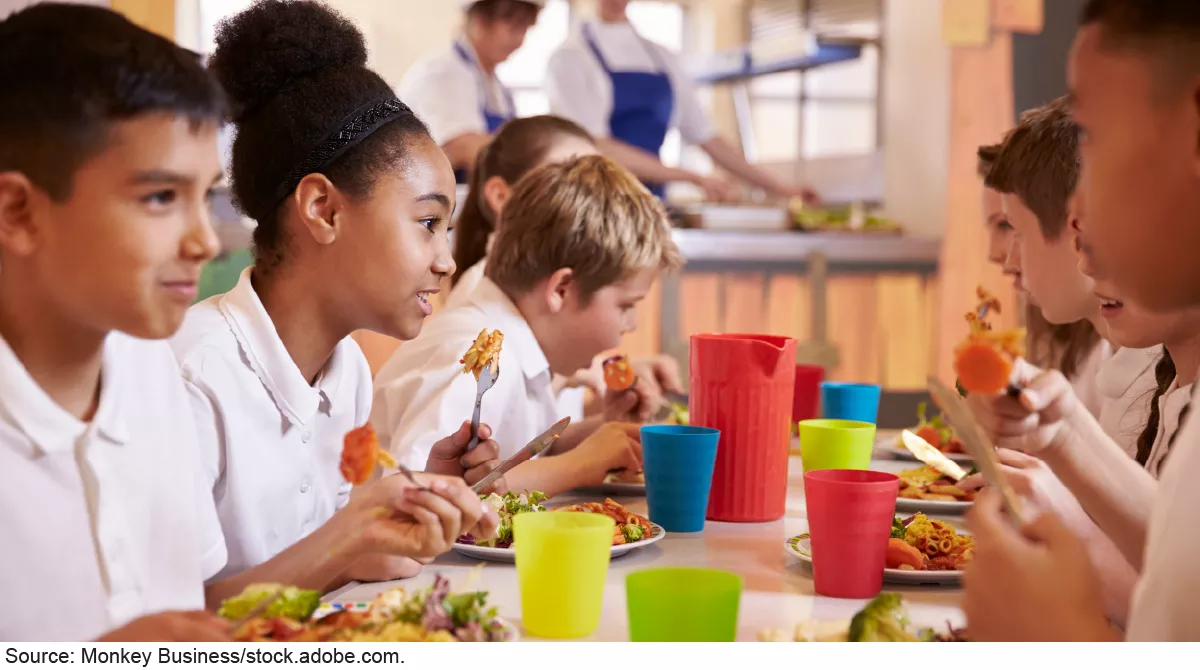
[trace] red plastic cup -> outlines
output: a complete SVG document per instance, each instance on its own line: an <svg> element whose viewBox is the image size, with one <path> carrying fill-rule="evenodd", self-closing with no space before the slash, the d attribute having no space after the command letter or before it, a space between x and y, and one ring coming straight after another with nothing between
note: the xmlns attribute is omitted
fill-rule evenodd
<svg viewBox="0 0 1200 670"><path fill-rule="evenodd" d="M796 365L795 370L793 403L792 410L792 421L795 423L819 417L820 384L824 381L824 370L823 366L805 365Z"/></svg>
<svg viewBox="0 0 1200 670"><path fill-rule="evenodd" d="M899 489L899 477L889 473L855 470L824 470L804 473L804 481L816 594L823 596L852 599L868 599L880 594L886 563L886 552Z"/></svg>

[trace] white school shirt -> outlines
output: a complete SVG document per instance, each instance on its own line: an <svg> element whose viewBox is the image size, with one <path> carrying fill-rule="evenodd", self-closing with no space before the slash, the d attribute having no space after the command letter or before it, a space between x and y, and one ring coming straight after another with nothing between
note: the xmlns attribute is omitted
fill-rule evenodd
<svg viewBox="0 0 1200 670"><path fill-rule="evenodd" d="M1111 438L1132 458L1136 458L1138 438L1145 427L1149 416L1150 402L1157 387L1155 368L1164 348L1159 346L1142 349L1121 348L1102 366L1094 379L1101 398L1101 407L1098 420L1105 433Z"/></svg>
<svg viewBox="0 0 1200 670"><path fill-rule="evenodd" d="M175 361L166 342L141 340L113 332L105 340L100 401L93 421L84 423L55 403L32 378L6 342L0 339L0 589L5 605L0 612L0 641L88 641L142 616L171 610L201 610L205 607L204 580L224 565L225 550L211 499L202 489L195 429Z"/></svg>
<svg viewBox="0 0 1200 670"><path fill-rule="evenodd" d="M717 137L718 130L700 103L695 87L677 55L664 47L642 38L629 23L608 24L597 21L585 22L600 52L611 69L617 72L661 73L660 62L665 67L674 95L671 127L679 130L684 141L695 146ZM567 40L552 53L548 62L545 85L550 105L550 113L574 121L598 139L611 136L609 121L613 107L613 89L611 79L589 46L581 24L573 30Z"/></svg>
<svg viewBox="0 0 1200 670"><path fill-rule="evenodd" d="M228 563L218 578L235 575L269 560L328 521L347 502L351 487L340 474L339 466L344 434L368 421L371 398L370 368L357 344L349 337L340 342L313 386L308 383L286 350L250 281L251 269L245 269L234 289L193 306L172 343L201 436L204 473L219 515L228 550Z"/></svg>
<svg viewBox="0 0 1200 670"><path fill-rule="evenodd" d="M1159 420L1158 429L1146 465L1147 471L1157 478L1161 477L1164 462L1172 445L1172 441L1179 429L1181 416L1185 408L1189 406L1193 396L1193 385L1179 387L1177 380L1172 382L1165 393L1158 399L1159 407Z"/></svg>
<svg viewBox="0 0 1200 670"><path fill-rule="evenodd" d="M483 278L486 267L486 258L477 262L463 273L448 295L443 309L452 309L467 303ZM570 416L573 422L582 421L585 417L584 407L586 398L586 389L582 387L568 387L560 390L557 399L560 413L564 416Z"/></svg>
<svg viewBox="0 0 1200 670"><path fill-rule="evenodd" d="M516 112L497 77L485 77L477 67L463 60L451 44L450 47L427 55L411 66L402 79L398 92L400 97L428 127L435 142L442 146L460 136L472 133L488 134L488 128L482 111L486 102L487 109L506 116L515 116ZM468 40L460 38L459 42L476 63L478 58Z"/></svg>
<svg viewBox="0 0 1200 670"><path fill-rule="evenodd" d="M1075 376L1069 380L1076 395L1093 416L1099 417L1102 403L1102 396L1097 384L1097 376L1104 365L1115 354L1112 345L1107 340L1101 339L1087 354L1078 366Z"/></svg>
<svg viewBox="0 0 1200 670"><path fill-rule="evenodd" d="M483 329L500 330L503 336L497 381L482 399L481 421L490 426L503 458L509 458L562 417L552 390L550 365L529 326L509 296L485 276L462 306L441 311L428 320L417 339L401 344L376 377L374 401L371 420L383 444L397 460L415 470L425 468L433 443L455 433L473 413L477 384L473 374L463 372L459 361Z"/></svg>
<svg viewBox="0 0 1200 670"><path fill-rule="evenodd" d="M1200 412L1191 411L1175 441L1173 453L1163 469L1151 519L1140 579L1135 589L1127 635L1128 641L1200 641L1200 576L1200 533L1195 524L1196 510L1200 508L1200 452Z"/></svg>

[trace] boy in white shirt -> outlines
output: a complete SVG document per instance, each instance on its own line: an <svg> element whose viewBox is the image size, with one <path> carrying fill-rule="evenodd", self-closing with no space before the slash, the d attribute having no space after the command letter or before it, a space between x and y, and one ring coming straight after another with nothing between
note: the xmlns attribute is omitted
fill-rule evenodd
<svg viewBox="0 0 1200 670"><path fill-rule="evenodd" d="M1150 311L1168 311L1200 307L1200 266L1193 261L1200 238L1200 178L1195 129L1200 126L1200 5L1189 0L1091 0L1086 7L1069 66L1074 115L1086 139L1081 147L1085 169L1081 189L1087 213L1077 242L1090 275L1108 280ZM1200 538L1193 522L1200 495L1194 483L1200 475L1200 421L1187 420L1175 438L1179 453L1168 460L1160 484L1117 448L1096 449L1096 423L1079 411L1061 376L1050 373L1030 380L1019 405L996 401L1004 419L996 428L1004 431L1037 430L1040 453L1141 574L1125 638L1134 641L1200 641L1200 605L1194 597L1200 587ZM970 521L979 549L966 577L964 604L972 637L983 640L1113 640L1118 636L1104 622L1097 581L1078 539L1052 515L1043 516L1016 532L1002 516L997 496L985 495L977 502Z"/></svg>
<svg viewBox="0 0 1200 670"><path fill-rule="evenodd" d="M376 377L372 422L396 458L414 468L423 464L432 442L472 414L477 384L458 362L483 329L498 330L504 335L496 384L482 399L482 419L492 426L503 457L510 456L560 418L551 382L553 374L569 375L590 365L595 355L619 346L622 334L633 330L635 310L663 269L676 268L680 262L663 208L631 174L602 156L585 156L537 168L519 181L503 212L503 220L488 259L485 277L462 305L436 314L417 339L401 346ZM603 416L570 425L555 444L553 458L542 458L519 466L507 475L510 488L555 493L602 481L608 471L641 467L636 425L602 424ZM608 418L624 417L639 399L636 393L606 393Z"/></svg>
<svg viewBox="0 0 1200 670"><path fill-rule="evenodd" d="M37 641L101 639L178 641L227 639L226 626L204 612L203 578L225 564L225 550L210 499L200 487L195 429L166 338L175 331L195 294L202 264L215 254L217 242L208 220L207 194L221 175L215 136L226 109L220 92L193 55L104 8L44 3L13 14L0 23L0 335L0 547L0 588L8 605L0 618L0 639Z"/></svg>

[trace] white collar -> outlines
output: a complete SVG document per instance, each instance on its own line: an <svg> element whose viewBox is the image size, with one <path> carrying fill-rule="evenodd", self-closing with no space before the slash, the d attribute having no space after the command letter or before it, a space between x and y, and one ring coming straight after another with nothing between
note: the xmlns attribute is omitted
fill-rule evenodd
<svg viewBox="0 0 1200 670"><path fill-rule="evenodd" d="M332 399L336 397L341 381L344 364L338 345L313 386L309 384L284 346L270 317L251 284L251 267L243 270L236 286L220 298L218 306L238 343L244 359L265 387L280 412L294 424L305 425L320 411L331 412Z"/></svg>
<svg viewBox="0 0 1200 670"><path fill-rule="evenodd" d="M77 438L88 430L88 425L57 404L35 381L4 339L0 337L0 404L10 422L22 432L44 453L53 453L71 451ZM118 445L128 442L129 434L123 411L131 400L124 397L127 393L121 382L125 379L125 366L136 363L132 360L122 360L119 349L124 343L120 334L110 334L104 341L99 405L91 424L109 441Z"/></svg>
<svg viewBox="0 0 1200 670"><path fill-rule="evenodd" d="M466 301L476 306L487 315L489 321L500 327L504 337L504 348L515 353L526 378L532 380L543 374L548 374L550 369L549 362L528 323L511 298L485 274Z"/></svg>

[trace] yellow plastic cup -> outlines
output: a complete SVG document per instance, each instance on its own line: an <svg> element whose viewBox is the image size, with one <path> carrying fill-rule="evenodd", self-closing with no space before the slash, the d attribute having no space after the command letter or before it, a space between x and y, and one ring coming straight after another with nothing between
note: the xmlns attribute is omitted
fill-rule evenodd
<svg viewBox="0 0 1200 670"><path fill-rule="evenodd" d="M607 516L593 513L548 511L518 514L513 521L514 549L521 601L523 625L526 631L536 637L556 639L574 639L589 636L599 627L603 596L610 556L615 523Z"/></svg>
<svg viewBox="0 0 1200 670"><path fill-rule="evenodd" d="M799 422L800 445L804 472L823 470L867 470L870 465L870 458L873 450L876 430L875 424L841 419L814 419Z"/></svg>

